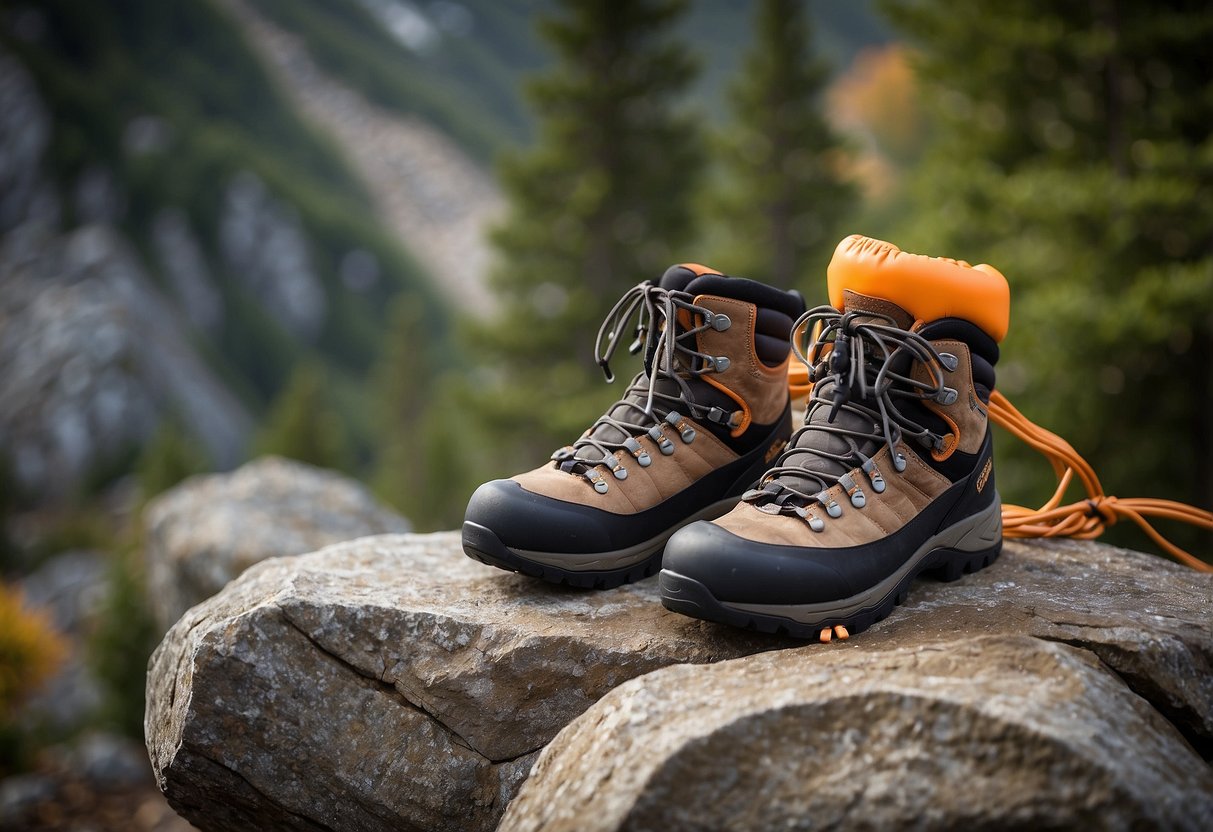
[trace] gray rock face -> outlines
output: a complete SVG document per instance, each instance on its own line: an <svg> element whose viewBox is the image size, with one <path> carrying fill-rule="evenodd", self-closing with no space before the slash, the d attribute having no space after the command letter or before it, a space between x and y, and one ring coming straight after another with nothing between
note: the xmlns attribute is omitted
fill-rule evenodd
<svg viewBox="0 0 1213 832"><path fill-rule="evenodd" d="M159 289L118 227L126 209L126 194L110 170L94 166L82 171L68 200L76 227L65 234L58 187L41 169L52 131L52 117L27 69L0 48L0 450L23 490L48 502L71 494L94 467L112 463L143 443L165 416L179 417L219 467L233 465L244 453L251 424L248 413L199 356L182 313ZM33 8L11 15L28 19L39 13ZM186 308L198 301L197 292L181 301ZM216 311L203 307L203 317Z"/></svg>
<svg viewBox="0 0 1213 832"><path fill-rule="evenodd" d="M204 829L282 828L492 830L538 752L560 728L621 682L673 663L714 661L773 646L767 639L719 629L665 612L658 602L655 581L602 594L560 589L487 568L463 556L455 532L432 535L371 537L302 557L270 561L253 567L216 597L189 611L168 634L150 662L146 732L154 767L172 806Z"/></svg>
<svg viewBox="0 0 1213 832"><path fill-rule="evenodd" d="M260 300L264 308L290 331L305 338L311 338L319 332L327 314L327 301L323 286L312 265L307 239L295 208L276 199L257 176L246 171L236 177L226 188L219 232L220 246L226 264L232 273L242 275L253 295Z"/></svg>
<svg viewBox="0 0 1213 832"><path fill-rule="evenodd" d="M409 531L409 522L378 502L362 484L336 473L279 457L262 457L230 473L193 477L155 500L145 510L147 571L151 605L159 625L166 631L189 608L214 594L252 565L270 558L308 553L326 545L368 535Z"/></svg>
<svg viewBox="0 0 1213 832"><path fill-rule="evenodd" d="M222 322L223 314L222 298L211 277L201 245L184 213L177 208L165 208L157 214L152 225L152 239L161 271L171 287L183 312L192 324L202 330L213 330Z"/></svg>
<svg viewBox="0 0 1213 832"><path fill-rule="evenodd" d="M50 118L38 94L32 78L20 63L0 48L0 233L29 219L31 206L42 188L38 173L40 161L50 137Z"/></svg>
<svg viewBox="0 0 1213 832"><path fill-rule="evenodd" d="M661 608L653 581L596 594L553 587L480 566L462 555L456 534L365 538L306 556L262 563L177 622L150 663L146 735L159 783L176 809L205 830L274 825L302 829L493 829L541 749L571 720L504 821L514 829L725 828L706 819L660 817L665 794L695 795L700 781L742 796L766 777L775 815L747 814L746 801L715 804L745 828L772 828L774 816L797 823L809 805L844 828L882 828L905 821L932 828L996 825L1100 824L1116 800L1144 827L1182 826L1206 805L1192 796L1209 787L1208 769L1192 748L1213 749L1213 579L1155 558L1087 542L1008 543L1000 562L955 584L919 582L893 617L848 641L823 646L776 640L676 616ZM931 815L917 790L937 775L954 788L953 814ZM711 670L697 665L783 648ZM801 781L816 783L823 795L808 794ZM598 704L608 691L637 679Z"/></svg>
<svg viewBox="0 0 1213 832"><path fill-rule="evenodd" d="M725 829L729 830L1065 828L1206 829L1213 812L1213 773L1157 711L1132 693L1088 651L1024 636L999 636L882 651L801 649L744 658L705 668L683 666L660 671L620 686L567 728L545 750L499 828L502 832Z"/></svg>
<svg viewBox="0 0 1213 832"><path fill-rule="evenodd" d="M101 224L82 227L64 236L42 233L28 225L7 235L0 247L0 441L0 450L9 457L19 483L30 492L52 496L70 493L91 467L146 440L164 414L177 413L219 466L234 464L245 449L252 421L245 410L196 353L179 315L143 270L134 251L113 227Z"/></svg>

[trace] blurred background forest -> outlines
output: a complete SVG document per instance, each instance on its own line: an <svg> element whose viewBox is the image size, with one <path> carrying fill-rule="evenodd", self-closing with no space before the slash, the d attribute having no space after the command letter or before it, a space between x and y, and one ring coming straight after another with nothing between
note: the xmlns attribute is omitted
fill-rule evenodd
<svg viewBox="0 0 1213 832"><path fill-rule="evenodd" d="M55 666L58 639L8 588L69 550L101 553L109 587L87 638L103 691L83 723L139 736L144 663L158 636L145 611L139 515L148 500L192 473L230 469L259 454L280 454L359 477L421 530L455 528L477 483L530 467L576 436L616 395L589 358L598 323L622 290L684 260L802 290L811 303L825 301L825 266L838 239L853 231L890 240L908 250L995 264L1013 285L1012 325L999 368L999 386L1029 417L1066 437L1096 466L1109 493L1213 503L1213 14L1204 2L941 2L429 0L36 0L0 0L0 562L4 575L0 684L1 773L27 765L31 747L67 729L16 723L21 698ZM1005 434L996 452L1003 499L1035 506L1052 492L1052 471ZM1181 528L1174 537L1208 559L1211 540ZM1116 528L1113 541L1148 549L1144 536Z"/></svg>

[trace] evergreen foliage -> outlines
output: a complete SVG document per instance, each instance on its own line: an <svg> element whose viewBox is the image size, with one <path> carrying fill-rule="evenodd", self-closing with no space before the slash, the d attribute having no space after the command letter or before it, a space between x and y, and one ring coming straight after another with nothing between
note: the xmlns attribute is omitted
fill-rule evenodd
<svg viewBox="0 0 1213 832"><path fill-rule="evenodd" d="M447 420L448 408L432 406L437 382L435 368L440 362L434 352L431 335L426 327L422 308L413 296L403 295L394 302L389 314L389 330L383 356L373 375L375 428L382 439L372 479L376 492L410 519L417 530L425 531L457 525L466 496L443 486L443 471L454 467L438 427Z"/></svg>
<svg viewBox="0 0 1213 832"><path fill-rule="evenodd" d="M996 263L1012 285L1012 325L999 369L999 384L1030 417L1070 440L1097 468L1109 493L1168 497L1213 506L1213 258L1213 97L1209 96L1208 46L1213 40L1213 17L1200 2L1055 4L1041 0L975 5L928 1L889 3L894 21L914 37L920 52L919 71L933 95L936 141L912 183L911 200L919 209L906 216L896 239L912 249ZM1024 449L1004 441L999 490L1017 502L1041 502L1050 473Z"/></svg>
<svg viewBox="0 0 1213 832"><path fill-rule="evenodd" d="M529 138L531 125L516 81L520 72L536 68L539 48L529 21L538 4L534 2L503 3L499 0L467 0L462 11L429 8L430 15L416 17L412 47L398 39L370 12L371 4L342 0L255 0L256 9L279 25L301 35L313 60L325 71L361 92L369 100L384 107L422 118L456 139L465 150L486 161L500 148ZM455 25L438 25L453 14Z"/></svg>
<svg viewBox="0 0 1213 832"><path fill-rule="evenodd" d="M106 594L97 619L96 630L90 635L88 655L104 691L99 720L108 727L134 739L142 739L146 680L148 662L160 636L149 609L146 581L139 559L139 550L130 544L108 552L110 559Z"/></svg>
<svg viewBox="0 0 1213 832"><path fill-rule="evenodd" d="M256 455L272 454L290 458L316 466L349 472L354 462L344 421L330 400L328 374L318 363L304 362L295 368L286 387L273 404L254 445Z"/></svg>
<svg viewBox="0 0 1213 832"><path fill-rule="evenodd" d="M148 499L174 486L189 476L210 470L211 463L204 449L176 422L166 420L143 449L135 467L143 497Z"/></svg>
<svg viewBox="0 0 1213 832"><path fill-rule="evenodd" d="M691 206L703 161L700 124L674 106L696 71L690 56L668 34L686 6L675 0L576 1L566 0L559 16L541 22L543 35L558 55L555 67L532 83L528 91L539 120L537 145L527 153L509 156L499 170L509 204L507 216L491 237L499 257L490 279L496 294L496 310L488 321L470 326L483 372L477 380L477 405L494 437L492 464L502 472L541 457L576 437L611 399L611 391L599 384L592 357L593 340L600 320L621 293L641 280L656 279L674 259L691 259L681 247L693 234Z"/></svg>
<svg viewBox="0 0 1213 832"><path fill-rule="evenodd" d="M813 295L823 296L825 267L858 195L846 178L843 146L822 113L822 94L830 74L826 64L812 55L810 25L801 0L762 0L756 13L754 41L728 94L736 126L721 137L718 157L724 167L723 183L713 203L712 263L730 273L744 275L787 288L802 286Z"/></svg>

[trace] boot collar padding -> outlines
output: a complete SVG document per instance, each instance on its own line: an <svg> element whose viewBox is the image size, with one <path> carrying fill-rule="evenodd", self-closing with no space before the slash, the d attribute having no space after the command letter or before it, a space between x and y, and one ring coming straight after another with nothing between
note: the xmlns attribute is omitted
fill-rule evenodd
<svg viewBox="0 0 1213 832"><path fill-rule="evenodd" d="M972 266L965 262L903 252L893 244L853 234L839 244L828 267L828 286L831 306L842 309L846 290L892 302L923 322L952 317L962 318L975 324L997 342L1003 341L1009 326L1010 293L1006 279L997 269L985 264Z"/></svg>

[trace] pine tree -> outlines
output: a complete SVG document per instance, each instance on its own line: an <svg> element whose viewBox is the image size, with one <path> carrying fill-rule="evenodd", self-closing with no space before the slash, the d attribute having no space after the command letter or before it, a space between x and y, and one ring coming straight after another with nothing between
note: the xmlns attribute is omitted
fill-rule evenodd
<svg viewBox="0 0 1213 832"><path fill-rule="evenodd" d="M1000 368L1000 384L1027 414L1066 437L1095 464L1111 493L1170 497L1213 506L1213 213L1213 98L1209 97L1208 44L1213 41L1213 17L1200 2L1059 4L1038 0L976 5L918 0L891 4L894 20L918 42L921 77L932 91L938 142L920 169L913 192L921 211L907 219L901 239L918 250L995 263L1012 285L1012 326ZM1043 483L1022 468L1030 458L1005 441L999 488L1022 502L1041 497Z"/></svg>
<svg viewBox="0 0 1213 832"><path fill-rule="evenodd" d="M736 126L721 138L720 155L725 167L722 186L713 206L714 266L786 287L801 285L823 295L824 269L856 199L855 187L844 177L844 147L822 114L822 91L830 76L827 64L812 55L811 32L802 0L762 0L755 18L755 41L744 61L741 73L729 94Z"/></svg>
<svg viewBox="0 0 1213 832"><path fill-rule="evenodd" d="M256 454L275 454L325 468L347 471L352 467L352 454L347 429L339 414L332 405L327 388L326 374L319 364L304 361L295 368L285 388L276 399L254 443Z"/></svg>
<svg viewBox="0 0 1213 832"><path fill-rule="evenodd" d="M211 469L211 464L205 451L178 422L172 419L166 419L140 453L136 466L136 471L143 497L148 499L176 485L187 477Z"/></svg>
<svg viewBox="0 0 1213 832"><path fill-rule="evenodd" d="M424 325L422 307L416 298L403 294L393 304L389 312L388 340L381 361L373 373L374 419L381 449L376 459L373 481L376 492L399 510L420 529L429 529L437 511L441 516L443 504L458 502L458 498L432 486L433 467L441 466L445 461L431 459L430 450L434 443L427 440L428 415L440 411L432 406L434 357L429 346L430 338Z"/></svg>
<svg viewBox="0 0 1213 832"><path fill-rule="evenodd" d="M558 57L554 67L530 85L528 94L539 121L537 145L503 162L499 174L510 207L492 237L498 258L490 279L496 294L495 310L488 321L472 328L482 374L476 380L476 408L493 450L480 460L499 473L544 455L573 439L619 391L603 386L591 356L594 336L601 319L621 292L642 280L656 277L675 259L692 259L679 248L694 231L690 204L702 168L701 127L675 105L695 73L692 59L668 34L687 4L678 0L563 0L559 16L542 22L541 32Z"/></svg>

